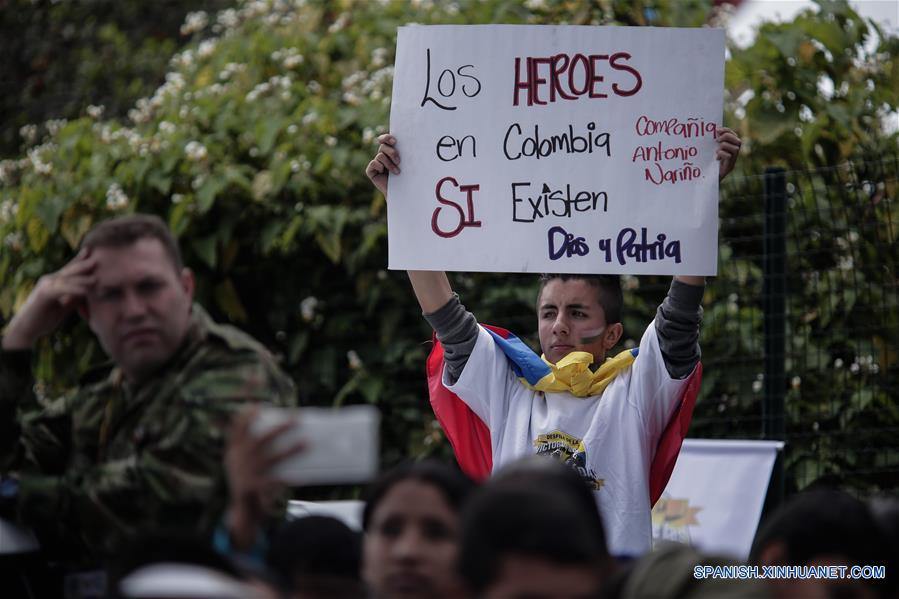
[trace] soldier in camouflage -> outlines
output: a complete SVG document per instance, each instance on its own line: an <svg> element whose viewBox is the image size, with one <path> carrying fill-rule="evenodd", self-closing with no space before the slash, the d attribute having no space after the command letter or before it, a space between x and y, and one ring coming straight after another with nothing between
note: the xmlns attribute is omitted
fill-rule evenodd
<svg viewBox="0 0 899 599"><path fill-rule="evenodd" d="M4 332L0 356L0 514L66 542L67 547L94 562L108 556L118 542L142 529L162 526L207 533L219 520L227 498L222 465L224 446L223 434L232 415L251 401L293 406L296 400L294 385L263 346L234 327L217 324L193 301L194 275L182 265L179 250L163 221L150 215L133 215L105 221L88 233L77 256L58 272L43 276ZM90 372L70 394L55 401L38 400L33 391L31 350L39 338L52 332L72 311L80 312L113 362L109 367Z"/></svg>

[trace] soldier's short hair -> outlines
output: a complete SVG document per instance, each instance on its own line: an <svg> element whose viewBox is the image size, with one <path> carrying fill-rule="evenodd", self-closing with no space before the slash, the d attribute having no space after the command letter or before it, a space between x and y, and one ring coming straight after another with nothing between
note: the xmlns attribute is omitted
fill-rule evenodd
<svg viewBox="0 0 899 599"><path fill-rule="evenodd" d="M102 222L93 227L84 237L81 244L81 248L113 247L122 247L131 245L141 239L150 238L158 240L162 245L176 271L180 273L183 267L183 263L180 251L177 244L168 227L162 219L157 216L148 214L133 214L110 219Z"/></svg>
<svg viewBox="0 0 899 599"><path fill-rule="evenodd" d="M620 323L623 303L623 294L619 275L568 274L552 273L540 274L540 285L538 295L538 304L544 288L550 281L558 279L564 282L571 280L583 280L596 289L599 303L603 310L607 324Z"/></svg>

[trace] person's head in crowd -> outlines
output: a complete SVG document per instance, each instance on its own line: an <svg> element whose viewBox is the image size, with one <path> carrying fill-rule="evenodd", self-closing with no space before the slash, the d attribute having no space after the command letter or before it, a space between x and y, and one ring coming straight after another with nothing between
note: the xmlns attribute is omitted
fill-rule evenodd
<svg viewBox="0 0 899 599"><path fill-rule="evenodd" d="M887 495L878 495L869 500L868 505L884 537L887 549L888 561L885 565L888 574L886 581L887 588L885 596L895 599L899 599L899 575L895 574L899 571L899 497Z"/></svg>
<svg viewBox="0 0 899 599"><path fill-rule="evenodd" d="M893 555L899 557L899 497L887 495L876 495L869 500L868 505L890 548L896 551L889 551Z"/></svg>
<svg viewBox="0 0 899 599"><path fill-rule="evenodd" d="M749 560L758 566L848 566L883 565L888 557L885 539L866 503L842 491L831 489L814 489L797 494L765 520L755 536ZM809 579L787 578L770 580L770 587L775 598L801 597L858 598L879 597L883 591L883 582L874 580L847 579Z"/></svg>
<svg viewBox="0 0 899 599"><path fill-rule="evenodd" d="M623 300L620 278L616 275L591 275L545 274L540 276L540 288L537 300L538 329L541 349L547 360L554 364L573 351L584 351L593 355L595 363L602 363L607 352L615 346L623 334L621 315Z"/></svg>
<svg viewBox="0 0 899 599"><path fill-rule="evenodd" d="M754 579L699 577L695 575L695 567L738 566L740 562L729 558L704 555L692 547L676 543L664 543L660 547L630 563L612 576L603 589L600 599L764 599L769 597L767 589L761 581Z"/></svg>
<svg viewBox="0 0 899 599"><path fill-rule="evenodd" d="M170 359L184 340L189 327L194 289L194 279L190 269L184 268L178 247L166 224L156 215L134 214L103 221L86 234L82 242L78 259L89 263L83 276L92 278L90 289L78 307L103 348L130 381L141 381Z"/></svg>
<svg viewBox="0 0 899 599"><path fill-rule="evenodd" d="M366 595L360 574L361 554L361 535L336 518L312 515L287 522L278 528L271 540L266 560L268 566L292 599L354 599Z"/></svg>
<svg viewBox="0 0 899 599"><path fill-rule="evenodd" d="M526 597L537 599L597 597L605 580L615 568L607 549L603 524L591 492L581 478L571 467L543 458L534 457L514 465L483 486L471 499L464 513L459 568L462 577L472 595L494 599Z"/></svg>
<svg viewBox="0 0 899 599"><path fill-rule="evenodd" d="M455 568L460 530L460 511L476 485L457 469L432 461L404 463L385 473L369 487L363 512L363 577L375 598L439 598L464 596Z"/></svg>
<svg viewBox="0 0 899 599"><path fill-rule="evenodd" d="M137 598L144 599L279 599L275 588L266 581L243 572L234 563L214 550L205 538L173 532L158 532L138 535L130 542L121 548L109 568L109 596L115 599Z"/></svg>

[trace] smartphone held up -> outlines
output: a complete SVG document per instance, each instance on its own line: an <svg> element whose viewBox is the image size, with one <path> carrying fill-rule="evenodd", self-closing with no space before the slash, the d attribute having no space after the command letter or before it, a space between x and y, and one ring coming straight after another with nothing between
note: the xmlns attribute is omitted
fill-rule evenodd
<svg viewBox="0 0 899 599"><path fill-rule="evenodd" d="M275 477L292 486L368 483L378 472L379 460L379 435L380 413L375 406L357 405L338 408L310 408L294 409L267 407L260 409L250 429L254 436L261 436L275 427L289 421L296 424L275 439L273 450L278 451L287 448L302 440L305 445L304 450L277 463L272 470Z"/></svg>

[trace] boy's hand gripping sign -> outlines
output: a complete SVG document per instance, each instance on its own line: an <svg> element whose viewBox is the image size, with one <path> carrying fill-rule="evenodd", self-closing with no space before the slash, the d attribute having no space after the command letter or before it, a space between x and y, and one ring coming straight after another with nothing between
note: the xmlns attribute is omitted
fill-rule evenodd
<svg viewBox="0 0 899 599"><path fill-rule="evenodd" d="M417 270L715 275L717 262L718 172L715 138L723 107L724 32L714 29L487 25L483 26L409 26L399 29L390 125L402 157L402 174L389 178L389 268Z"/></svg>

